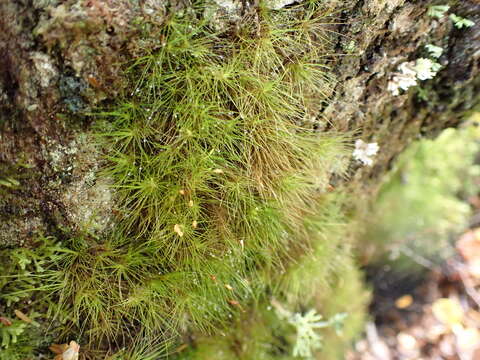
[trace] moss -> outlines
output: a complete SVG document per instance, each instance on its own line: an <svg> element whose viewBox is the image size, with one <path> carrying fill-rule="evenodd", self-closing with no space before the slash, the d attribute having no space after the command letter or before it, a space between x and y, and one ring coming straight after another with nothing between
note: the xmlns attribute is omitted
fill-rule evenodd
<svg viewBox="0 0 480 360"><path fill-rule="evenodd" d="M322 314L328 318L339 313L345 313L347 316L343 324L342 330L340 336L331 329L326 329L324 336L323 347L317 357L319 359L337 360L344 359L345 351L350 348L354 340L358 339L364 328L365 321L367 320L367 310L370 300L370 293L365 287L363 279L363 274L358 269L358 265L349 258L345 258L342 265L338 267L336 274L331 279L333 285L330 291L319 291L316 295L316 301Z"/></svg>
<svg viewBox="0 0 480 360"><path fill-rule="evenodd" d="M48 313L50 304L55 299L45 299L39 291L48 291L48 282L44 281L44 276L48 277L48 267L52 258L58 254L56 246L52 238L44 237L39 237L37 242L29 244L32 248L0 249L0 261L2 272L0 279L0 311L2 318L8 320L0 322L0 360L9 360L34 358L42 354L48 353L48 347L60 333L59 323L53 322ZM28 321L15 315L19 310L28 317Z"/></svg>
<svg viewBox="0 0 480 360"><path fill-rule="evenodd" d="M200 360L212 358L248 360L299 359L293 355L293 348L296 342L297 334L294 327L290 325L276 312L275 303L263 302L250 312L237 321L229 330L221 333L215 337L193 336L193 342L175 359L184 360ZM369 294L364 287L362 275L348 255L337 253L338 268L329 276L330 284L315 288L311 286L305 288L305 293L313 292L312 296L299 300L295 303L290 302L290 306L302 313L308 309L317 308L319 312L324 318L328 319L340 314L347 314L343 322L342 330L338 333L332 328L328 328L318 331L322 338L320 349L316 352L314 357L318 359L343 359L344 352L361 333L365 320L365 310L369 300ZM319 261L320 268L308 276L321 276L321 261Z"/></svg>
<svg viewBox="0 0 480 360"><path fill-rule="evenodd" d="M124 76L134 84L131 92L119 98L116 104L95 115L97 132L109 165L99 174L99 183L112 184L115 200L116 226L108 233L97 232L93 225L81 220L82 206L69 213L81 226L58 233L56 238L43 238L36 249L23 249L35 260L28 266L33 275L20 272L15 275L15 282L6 287L5 296L37 296L47 300L41 304L61 325L63 340L75 334L88 357L97 358L122 346L130 347L118 356L134 358L139 353L132 344L132 331L145 339L159 339L159 352L165 352L181 333L211 334L221 332L256 304L266 304L271 296L277 296L297 311L315 298L306 279L314 279L320 288L328 288L336 263L345 250L333 234L339 222L341 205L328 190L331 175L344 173L348 156L348 134L315 131L315 118L323 102L332 94L332 81L323 57L329 34L323 24L329 12L312 4L274 13L259 6L256 17L247 16L238 28L217 33L202 17L204 7L199 3L194 9L169 18L160 30L161 47L135 60ZM253 343L235 353L254 357L264 352ZM266 330L272 320L261 311L255 316ZM265 333L265 343L275 335ZM69 204L75 209L76 202L71 198ZM79 149L71 147L76 157ZM78 182L67 179L73 187ZM63 163L61 156L53 162Z"/></svg>
<svg viewBox="0 0 480 360"><path fill-rule="evenodd" d="M297 8L292 11L303 16L301 20L284 14L271 16L263 11L258 22L247 20L232 39L211 31L207 24L195 19L192 14L170 19L162 31L164 46L157 52L137 60L131 69L138 81L129 101L101 115L107 119L100 127L110 147L111 166L105 172L113 179L119 198L121 217L119 221L122 237L149 244L152 252L157 254L151 271L163 274L153 279L152 288L141 287L133 291L132 307L145 306L144 297L162 298L170 288L170 278L190 291L180 296L171 312L163 312L171 324L208 330L220 325L231 312L238 312L233 303L247 303L261 295L271 276L295 256L312 248L303 219L310 218L312 223L322 223L322 218L313 216L319 208L333 164L338 164L345 150L343 138L333 132L321 135L298 125L314 103L323 100L331 87L324 65L317 60L324 39L320 36L322 15L314 11ZM149 311L141 321L145 325L153 322ZM120 237L121 246L126 246L125 240Z"/></svg>
<svg viewBox="0 0 480 360"><path fill-rule="evenodd" d="M19 320L13 320L11 325L7 326L0 324L0 339L3 338L3 342L0 346L0 360L17 360L32 359L36 358L39 354L46 353L46 349L52 340L51 332L49 336L45 336L46 327L42 328L38 326L31 325ZM11 334L16 334L15 339L10 335L6 335L8 331ZM6 340L8 336L11 340Z"/></svg>

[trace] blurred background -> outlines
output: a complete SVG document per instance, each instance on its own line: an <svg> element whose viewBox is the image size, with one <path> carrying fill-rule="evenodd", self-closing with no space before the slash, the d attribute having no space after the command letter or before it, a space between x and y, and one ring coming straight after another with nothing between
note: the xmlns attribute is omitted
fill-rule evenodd
<svg viewBox="0 0 480 360"><path fill-rule="evenodd" d="M367 225L362 238L362 254L368 281L373 293L369 319L362 339L356 343L355 349L346 356L348 360L387 359L445 359L480 360L480 113L474 113L462 128L446 129L435 140L423 139L412 144L397 161L394 168L384 182L367 218L358 219Z"/></svg>

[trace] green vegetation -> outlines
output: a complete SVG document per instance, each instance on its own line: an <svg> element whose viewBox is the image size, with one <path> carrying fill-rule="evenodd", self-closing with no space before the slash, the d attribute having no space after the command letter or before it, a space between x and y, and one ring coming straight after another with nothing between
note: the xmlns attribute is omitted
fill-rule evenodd
<svg viewBox="0 0 480 360"><path fill-rule="evenodd" d="M465 228L470 212L466 199L475 192L474 182L480 173L480 168L475 163L475 157L479 150L478 137L478 128L471 126L459 130L447 129L435 140L422 140L411 145L398 161L396 167L383 186L375 204L374 213L368 220L368 230L365 237L365 241L376 247L378 257L386 250L391 252L392 258L399 258L395 263L403 269L416 269L414 265L433 266L450 254L452 249L451 242L452 236Z"/></svg>
<svg viewBox="0 0 480 360"><path fill-rule="evenodd" d="M124 75L133 82L132 90L108 109L95 115L99 143L105 150L108 165L100 175L113 183L117 205L115 230L99 237L86 229L81 233L59 228L54 237L41 236L28 248L2 251L4 276L0 280L0 298L8 306L39 309L45 322L54 322L59 335L57 342L77 339L86 358L99 359L116 352L110 359L155 359L175 349L181 334L223 334L234 324L241 328L234 336L240 336L246 350L236 351L242 359L266 359L281 354L290 359L296 331L290 324L266 308L273 297L294 313L303 314L311 308L327 318L346 312L347 343L355 335L366 298L358 284L358 275L350 264L348 243L340 235L343 230L342 203L337 194L327 191L330 175L343 175L350 151L347 146L348 135L330 131L321 133L314 131L313 120L332 91L332 81L324 62L329 33L324 28L325 10L311 3L275 13L259 7L256 16L248 16L235 31L215 32L201 16L203 7L168 18L158 36L163 40L161 48L134 61ZM355 304L339 299L337 307L320 294L336 296L337 292L356 299ZM202 360L201 346L180 355ZM246 313L258 320L258 331L251 329ZM219 354L233 351L226 343L219 342ZM347 270L347 291L337 284Z"/></svg>
<svg viewBox="0 0 480 360"><path fill-rule="evenodd" d="M349 258L345 257L337 267L335 273L330 274L331 286L319 288L307 287L305 293L313 296L309 302L303 301L298 313L293 314L276 300L262 303L236 321L230 329L223 331L215 337L209 336L193 335L193 344L178 356L178 360L202 360L211 358L230 360L272 360L277 359L290 360L302 358L307 359L313 358L334 360L344 359L344 352L350 345L352 340L361 332L365 318L365 307L369 299L368 293L364 290L360 274ZM279 314L279 310L304 319L313 307L319 309L323 316L330 320L329 327L315 331L318 341L310 344L320 349L314 356L298 357L294 355L295 348L299 345L299 337L298 327L293 325L286 319ZM343 314L347 314L345 318L339 321ZM311 277L319 276L321 274L315 273Z"/></svg>

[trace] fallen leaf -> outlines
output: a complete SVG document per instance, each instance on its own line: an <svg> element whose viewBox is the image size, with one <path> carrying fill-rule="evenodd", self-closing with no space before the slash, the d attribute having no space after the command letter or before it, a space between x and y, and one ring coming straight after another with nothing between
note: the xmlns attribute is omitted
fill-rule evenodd
<svg viewBox="0 0 480 360"><path fill-rule="evenodd" d="M79 344L72 340L68 346L68 348L62 353L63 360L78 360L80 347Z"/></svg>
<svg viewBox="0 0 480 360"><path fill-rule="evenodd" d="M395 302L395 306L400 309L404 309L410 306L413 302L413 297L410 295L404 295L396 300Z"/></svg>
<svg viewBox="0 0 480 360"><path fill-rule="evenodd" d="M58 355L56 357L55 355L55 360L77 360L79 355L79 351L80 347L79 344L72 340L69 344L53 344L48 348L54 353Z"/></svg>
<svg viewBox="0 0 480 360"><path fill-rule="evenodd" d="M61 355L64 351L68 349L68 345L66 344L52 344L49 348L52 352L56 354L60 354Z"/></svg>
<svg viewBox="0 0 480 360"><path fill-rule="evenodd" d="M440 321L451 327L461 324L464 315L463 310L461 306L458 301L447 298L440 298L433 303L432 307L432 311L435 317Z"/></svg>
<svg viewBox="0 0 480 360"><path fill-rule="evenodd" d="M11 326L12 324L12 322L8 319L4 317L0 317L0 323L5 326Z"/></svg>
<svg viewBox="0 0 480 360"><path fill-rule="evenodd" d="M27 323L32 323L32 321L29 317L19 310L14 310L15 315L21 320Z"/></svg>

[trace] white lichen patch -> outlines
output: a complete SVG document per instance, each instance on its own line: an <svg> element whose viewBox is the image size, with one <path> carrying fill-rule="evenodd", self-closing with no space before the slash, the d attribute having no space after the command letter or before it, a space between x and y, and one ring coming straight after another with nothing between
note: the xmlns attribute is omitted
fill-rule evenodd
<svg viewBox="0 0 480 360"><path fill-rule="evenodd" d="M417 78L415 68L413 62L406 62L401 64L398 68L398 72L394 73L394 75L391 80L388 84L387 89L392 92L393 95L399 95L400 89L406 91L411 87L417 85Z"/></svg>
<svg viewBox="0 0 480 360"><path fill-rule="evenodd" d="M230 0L213 0L218 6L224 9L228 12L230 13L238 11L240 8L241 10L241 3L240 1Z"/></svg>
<svg viewBox="0 0 480 360"><path fill-rule="evenodd" d="M400 94L400 90L408 90L409 88L418 85L418 80L425 81L423 80L433 79L441 68L440 64L428 58L420 58L413 62L403 62L398 68L398 72L395 72L392 78L388 83L387 88L392 94L396 96Z"/></svg>
<svg viewBox="0 0 480 360"><path fill-rule="evenodd" d="M31 57L32 60L37 71L38 71L37 76L39 80L42 87L48 87L52 82L58 75L58 72L55 66L53 61L50 56L44 53L40 52L34 52Z"/></svg>
<svg viewBox="0 0 480 360"><path fill-rule="evenodd" d="M204 12L204 16L209 22L217 31L221 31L226 29L231 22L238 22L241 18L242 2L237 0L211 0L206 3Z"/></svg>
<svg viewBox="0 0 480 360"><path fill-rule="evenodd" d="M149 18L158 23L161 23L165 17L167 11L166 8L166 4L164 0L146 0L141 4L143 13L147 15Z"/></svg>
<svg viewBox="0 0 480 360"><path fill-rule="evenodd" d="M98 176L102 161L102 155L96 147L95 142L90 134L80 134L75 139L64 145L56 144L49 144L50 149L43 150L47 153L44 158L49 159L49 163L56 176L50 183L49 187L59 193L58 197L63 206L67 220L79 230L91 233L98 234L108 229L113 223L112 210L114 206L113 190L111 188L111 182L108 178Z"/></svg>
<svg viewBox="0 0 480 360"><path fill-rule="evenodd" d="M288 5L292 4L293 3L297 1L295 0L266 0L265 3L266 7L273 10L279 10L283 8Z"/></svg>
<svg viewBox="0 0 480 360"><path fill-rule="evenodd" d="M83 134L78 137L76 142L77 146L75 159L72 163L73 168L72 170L71 181L63 193L62 200L66 206L69 219L72 223L77 225L81 230L93 233L100 233L113 225L112 209L114 208L114 198L110 180L104 177L99 177L98 173L100 169L102 160L102 155L89 134Z"/></svg>
<svg viewBox="0 0 480 360"><path fill-rule="evenodd" d="M51 148L47 150L46 159L49 159L49 163L52 168L55 172L64 174L68 173L72 170L72 166L67 163L70 163L69 159L70 159L75 155L77 151L77 147L75 141L73 141L67 145L53 144Z"/></svg>
<svg viewBox="0 0 480 360"><path fill-rule="evenodd" d="M443 53L443 48L432 44L427 44L425 47L431 56L435 58L439 58Z"/></svg>
<svg viewBox="0 0 480 360"><path fill-rule="evenodd" d="M84 178L80 178L73 182L65 191L62 198L62 202L68 205L67 212L69 220L77 226L80 230L92 233L101 233L114 223L112 221L111 211L113 204L113 198L111 188L111 184L103 179L95 179L94 184L89 184L88 180L95 176L92 172L87 172Z"/></svg>
<svg viewBox="0 0 480 360"><path fill-rule="evenodd" d="M355 143L355 149L353 152L353 157L357 160L368 166L372 166L374 157L377 153L379 149L377 142L371 143L367 143L362 140L358 139Z"/></svg>
<svg viewBox="0 0 480 360"><path fill-rule="evenodd" d="M424 80L433 79L437 73L440 69L440 64L436 63L436 62L426 58L420 58L416 60L416 63L414 68L418 79L420 80Z"/></svg>

